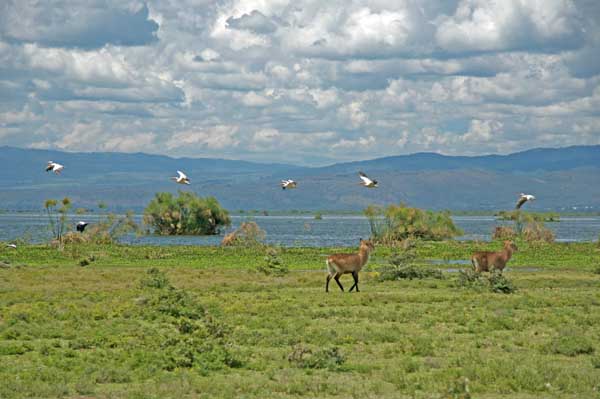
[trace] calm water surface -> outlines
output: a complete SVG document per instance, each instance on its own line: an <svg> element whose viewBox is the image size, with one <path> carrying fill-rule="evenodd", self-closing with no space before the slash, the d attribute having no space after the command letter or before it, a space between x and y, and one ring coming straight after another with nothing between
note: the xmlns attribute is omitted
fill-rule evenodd
<svg viewBox="0 0 600 399"><path fill-rule="evenodd" d="M266 231L266 243L287 246L336 246L340 247L355 246L359 238L367 238L370 234L369 224L366 218L358 216L324 215L322 220L316 220L311 216L256 216L252 217L232 216L232 226L223 233L231 231L245 221L252 220ZM43 242L50 238L47 218L42 214L10 214L0 214L0 241L9 241L22 238L32 242ZM585 241L596 241L600 233L600 217L562 217L560 222L545 224L554 231L559 242ZM452 218L456 225L465 232L459 240L489 240L492 231L495 226L510 224L510 222L498 221L492 216L456 216ZM223 236L179 236L171 237L130 235L123 238L123 242L131 244L168 245L218 245ZM82 216L72 215L70 219L73 226L80 219L93 223L98 220L99 215L88 215ZM137 222L141 221L141 216L136 216Z"/></svg>

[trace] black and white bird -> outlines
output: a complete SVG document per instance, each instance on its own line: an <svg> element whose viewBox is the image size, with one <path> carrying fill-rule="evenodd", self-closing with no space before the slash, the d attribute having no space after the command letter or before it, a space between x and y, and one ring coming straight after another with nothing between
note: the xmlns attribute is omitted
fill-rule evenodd
<svg viewBox="0 0 600 399"><path fill-rule="evenodd" d="M56 174L60 174L60 173L64 168L64 166L58 163L51 161L50 160L47 164L46 168L46 172L52 171Z"/></svg>
<svg viewBox="0 0 600 399"><path fill-rule="evenodd" d="M83 221L79 221L76 225L76 230L79 232L84 232L84 231L86 227L89 223Z"/></svg>
<svg viewBox="0 0 600 399"><path fill-rule="evenodd" d="M293 189L297 187L297 182L293 180L289 179L285 180L282 180L281 182L281 186L283 190L288 189Z"/></svg>
<svg viewBox="0 0 600 399"><path fill-rule="evenodd" d="M181 171L177 170L178 176L176 177L171 177L171 180L174 180L176 183L181 184L185 184L189 185L190 183L190 181L186 174Z"/></svg>
<svg viewBox="0 0 600 399"><path fill-rule="evenodd" d="M529 201L532 201L536 199L535 196L528 194L521 193L517 203L515 209L519 209L523 206L522 205Z"/></svg>
<svg viewBox="0 0 600 399"><path fill-rule="evenodd" d="M17 249L17 245L13 243L9 244L7 244L6 247L14 249Z"/></svg>
<svg viewBox="0 0 600 399"><path fill-rule="evenodd" d="M366 187L369 188L374 188L378 187L378 183L377 180L370 179L364 172L360 171L359 174L361 180L362 180L361 184Z"/></svg>

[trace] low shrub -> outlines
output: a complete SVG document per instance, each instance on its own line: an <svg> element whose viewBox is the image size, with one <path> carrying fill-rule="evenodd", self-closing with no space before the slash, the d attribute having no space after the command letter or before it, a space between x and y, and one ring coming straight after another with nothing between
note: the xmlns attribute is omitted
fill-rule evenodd
<svg viewBox="0 0 600 399"><path fill-rule="evenodd" d="M330 347L321 349L314 351L303 345L299 344L294 346L292 351L288 356L288 361L297 368L320 369L337 370L345 362L345 358L338 347Z"/></svg>
<svg viewBox="0 0 600 399"><path fill-rule="evenodd" d="M222 246L236 246L251 247L263 245L266 234L265 231L260 228L256 222L251 221L249 222L244 222L234 231L225 235L221 243Z"/></svg>
<svg viewBox="0 0 600 399"><path fill-rule="evenodd" d="M142 308L142 316L155 325L160 338L153 349L161 360L161 368L170 371L182 368L193 368L203 373L228 367L238 367L242 364L233 355L229 349L231 345L227 340L229 328L218 322L200 303L184 290L173 287L164 273L155 268L148 270L147 275L140 283L141 288L147 290L149 297L137 302Z"/></svg>
<svg viewBox="0 0 600 399"><path fill-rule="evenodd" d="M456 286L459 287L480 290L488 290L495 293L501 293L508 294L516 292L516 288L511 281L500 272L496 271L491 272L487 276L482 273L477 272L470 268L468 269L459 270L458 277L456 281Z"/></svg>
<svg viewBox="0 0 600 399"><path fill-rule="evenodd" d="M383 281L392 281L404 279L422 279L429 278L442 279L443 275L440 269L429 268L415 265L414 262L417 257L416 252L416 243L414 240L406 239L400 245L396 247L390 258L388 259L389 265L378 270L379 272L378 280Z"/></svg>
<svg viewBox="0 0 600 399"><path fill-rule="evenodd" d="M289 271L288 267L284 264L280 256L280 250L274 247L267 247L265 253L264 260L264 264L258 265L257 270L267 275L272 275L281 276L287 274Z"/></svg>
<svg viewBox="0 0 600 399"><path fill-rule="evenodd" d="M517 290L516 289L511 281L500 272L492 271L488 277L489 287L492 292L508 294L513 293Z"/></svg>
<svg viewBox="0 0 600 399"><path fill-rule="evenodd" d="M522 234L525 241L532 243L540 242L551 243L555 241L555 236L554 232L550 229L544 226L543 222L535 221L531 221L523 228L523 232Z"/></svg>
<svg viewBox="0 0 600 399"><path fill-rule="evenodd" d="M512 227L508 226L496 226L492 234L492 239L495 240L513 240L517 237L517 233L516 232Z"/></svg>
<svg viewBox="0 0 600 399"><path fill-rule="evenodd" d="M549 343L548 348L551 353L564 355L566 356L573 357L582 354L590 354L594 353L594 347L591 341L585 336L584 336L582 331L565 330L563 331Z"/></svg>

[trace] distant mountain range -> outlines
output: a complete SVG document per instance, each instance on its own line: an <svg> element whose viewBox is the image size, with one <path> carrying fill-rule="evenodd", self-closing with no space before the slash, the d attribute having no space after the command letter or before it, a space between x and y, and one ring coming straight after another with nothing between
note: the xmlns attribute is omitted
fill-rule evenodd
<svg viewBox="0 0 600 399"><path fill-rule="evenodd" d="M536 195L537 201L525 206L532 210L600 210L600 146L574 146L554 149L535 149L508 155L464 156L446 156L433 153L422 153L335 164L323 167L310 167L203 158L177 158L139 153L77 153L7 147L0 147L0 162L4 167L0 169L0 210L40 210L45 199L71 197L75 207L94 208L102 200L112 209L141 211L157 191L191 190L203 196L214 195L228 210L361 210L369 204L385 205L402 202L423 208L461 210L500 210L513 208L518 194L524 192ZM380 188L369 189L359 186L358 170L363 171L379 181ZM187 172L193 185L183 187L168 180L178 169ZM50 159L66 166L61 176L44 172L44 167ZM278 185L283 177L298 180L298 189L284 191Z"/></svg>

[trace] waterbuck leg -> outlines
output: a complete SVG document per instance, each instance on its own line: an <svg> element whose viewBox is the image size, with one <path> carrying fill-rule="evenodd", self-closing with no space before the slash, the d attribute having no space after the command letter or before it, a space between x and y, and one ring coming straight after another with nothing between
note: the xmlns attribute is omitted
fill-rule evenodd
<svg viewBox="0 0 600 399"><path fill-rule="evenodd" d="M328 274L326 280L326 292L328 292L328 288L330 280L331 280L332 276L331 274Z"/></svg>
<svg viewBox="0 0 600 399"><path fill-rule="evenodd" d="M334 277L335 280L339 287L340 287L341 291L344 291L344 289L339 280L340 275L338 272Z"/></svg>
<svg viewBox="0 0 600 399"><path fill-rule="evenodd" d="M356 271L352 273L353 279L354 279L354 283L353 287L356 288L356 292L359 292L358 283L359 281L358 272Z"/></svg>
<svg viewBox="0 0 600 399"><path fill-rule="evenodd" d="M355 287L357 292L358 292L358 273L356 272L352 272L352 276L354 280L354 284L352 286L349 291L350 293Z"/></svg>

